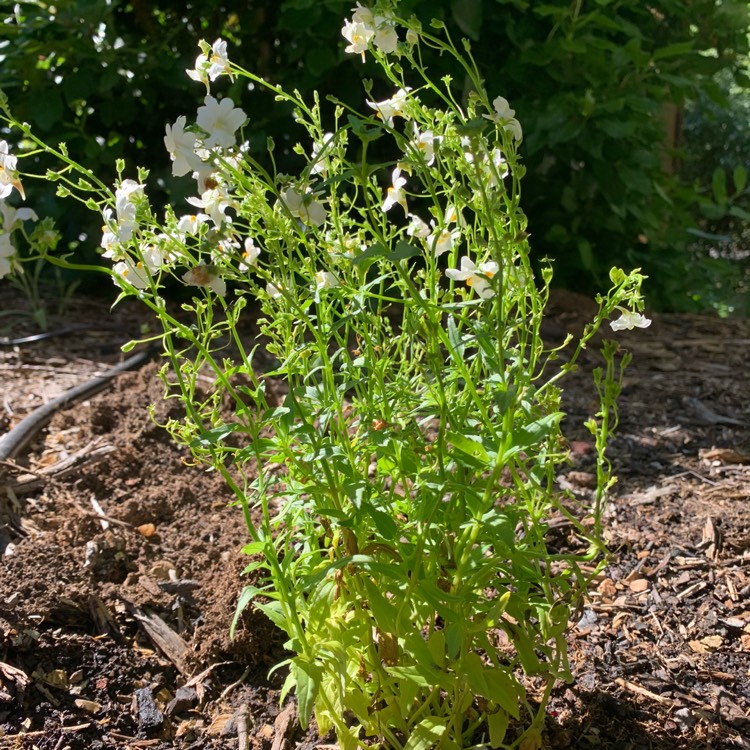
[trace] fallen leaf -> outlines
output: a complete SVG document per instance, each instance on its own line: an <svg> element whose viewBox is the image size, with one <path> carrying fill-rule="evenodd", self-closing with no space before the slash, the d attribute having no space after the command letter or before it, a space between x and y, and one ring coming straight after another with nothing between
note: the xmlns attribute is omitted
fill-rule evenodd
<svg viewBox="0 0 750 750"><path fill-rule="evenodd" d="M645 591L649 588L650 584L648 580L642 578L631 581L629 585L630 590L634 593L640 593Z"/></svg>
<svg viewBox="0 0 750 750"><path fill-rule="evenodd" d="M700 641L696 640L692 640L688 642L689 647L695 652L702 654L708 653L709 649L705 644Z"/></svg>
<svg viewBox="0 0 750 750"><path fill-rule="evenodd" d="M745 453L732 448L715 448L706 450L699 450L699 458L712 462L717 462L721 464L741 464L750 463L750 454Z"/></svg>
<svg viewBox="0 0 750 750"><path fill-rule="evenodd" d="M711 649L716 649L720 648L723 644L723 638L718 635L710 635L712 636L707 636L701 639L701 642Z"/></svg>
<svg viewBox="0 0 750 750"><path fill-rule="evenodd" d="M101 708L101 704L97 703L97 702L79 698L74 701L74 704L79 708L90 713L94 713L98 712Z"/></svg>

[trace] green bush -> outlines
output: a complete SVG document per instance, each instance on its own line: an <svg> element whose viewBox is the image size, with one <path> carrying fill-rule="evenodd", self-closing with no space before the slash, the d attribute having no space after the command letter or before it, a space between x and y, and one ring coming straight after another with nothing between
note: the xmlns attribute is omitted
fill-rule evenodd
<svg viewBox="0 0 750 750"><path fill-rule="evenodd" d="M748 4L742 0L654 0L598 0L590 2L507 0L402 0L401 13L416 13L425 24L435 15L445 20L454 38L468 37L485 80L499 83L523 125L525 138L521 151L526 167L523 204L529 217L535 253L556 260L558 283L586 291L601 285L610 265L642 266L653 276L648 289L652 303L674 308L688 302L680 282L690 251L689 233L699 193L663 168L668 156L663 116L666 107L696 100L720 70L734 72L747 52ZM0 82L15 112L57 140L68 141L72 153L104 176L118 158L150 168L164 191L163 200L181 198L163 147L164 126L185 110L185 102L201 103L201 88L182 75L193 63L195 38L225 37L237 47L241 64L306 97L315 89L358 107L362 102L357 73L345 65L339 20L348 12L352 0L261 0L228 10L220 0L195 4L62 0L54 5L24 2L3 27L6 37ZM255 113L251 149L260 155L269 136L275 140L281 169L287 156L293 158L284 108L261 107ZM69 242L83 232L98 241L98 231L83 214L66 213L63 227ZM463 82L463 74L445 58L426 52L425 63L436 73ZM39 213L54 213L51 196L42 189L32 200ZM376 69L364 63L378 97L384 85Z"/></svg>

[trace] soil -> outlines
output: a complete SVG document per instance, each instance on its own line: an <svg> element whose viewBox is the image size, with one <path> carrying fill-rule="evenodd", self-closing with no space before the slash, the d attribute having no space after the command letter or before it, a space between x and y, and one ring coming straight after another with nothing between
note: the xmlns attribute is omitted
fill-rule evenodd
<svg viewBox="0 0 750 750"><path fill-rule="evenodd" d="M280 671L268 678L269 668L284 658L282 639L263 615L246 612L232 641L229 631L247 560L240 550L248 542L240 514L219 477L190 465L188 457L158 425L180 410L174 400L164 401L156 358L136 370L118 375L104 391L60 410L20 454L0 466L0 748L78 749L143 748L284 750L330 746L335 740L300 730L290 701L279 707ZM611 559L569 635L575 683L558 687L549 706L544 742L547 749L672 750L750 748L750 380L750 320L657 314L651 328L618 336L635 357L625 376L618 431L609 453L619 477L606 517ZM10 430L35 408L123 360L120 345L139 333L146 319L139 308L123 304L110 313L107 304L76 299L51 328L81 324L92 328L31 342L0 346L0 433ZM567 384L566 401L571 464L559 482L579 495L590 493L593 459L589 435L580 425L597 410L589 372L601 359L592 346L580 374ZM547 330L552 339L581 324L591 303L575 295L558 293ZM27 315L0 317L0 334L15 338L37 333ZM23 309L23 301L4 288L0 307Z"/></svg>

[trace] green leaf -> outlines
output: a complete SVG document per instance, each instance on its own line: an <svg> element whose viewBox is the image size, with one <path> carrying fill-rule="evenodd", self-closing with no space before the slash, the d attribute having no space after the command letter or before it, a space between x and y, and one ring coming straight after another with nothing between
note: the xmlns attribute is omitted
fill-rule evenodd
<svg viewBox="0 0 750 750"><path fill-rule="evenodd" d="M279 602L274 601L269 603L256 603L256 608L263 612L275 625L289 635L291 635L289 624Z"/></svg>
<svg viewBox="0 0 750 750"><path fill-rule="evenodd" d="M726 204L727 199L726 172L720 167L714 170L712 177L712 187L714 199L718 204Z"/></svg>
<svg viewBox="0 0 750 750"><path fill-rule="evenodd" d="M370 125L360 118L350 114L347 119L353 131L362 142L370 142L379 138L383 135L384 131L382 127L378 125L374 126Z"/></svg>
<svg viewBox="0 0 750 750"><path fill-rule="evenodd" d="M519 718L518 701L519 697L518 693L520 687L514 682L510 676L501 669L483 663L481 657L476 653L468 653L463 662L463 672L469 684L474 692L498 704L509 714L515 718Z"/></svg>
<svg viewBox="0 0 750 750"><path fill-rule="evenodd" d="M437 744L447 728L447 717L429 716L424 719L415 727L403 750L428 750Z"/></svg>
<svg viewBox="0 0 750 750"><path fill-rule="evenodd" d="M396 245L395 249L387 255L387 259L394 262L410 258L416 256L421 255L422 251L415 246L402 240L399 240Z"/></svg>
<svg viewBox="0 0 750 750"><path fill-rule="evenodd" d="M234 424L226 424L203 432L189 443L190 448L206 447L217 444L226 438L230 434L238 429L240 425Z"/></svg>
<svg viewBox="0 0 750 750"><path fill-rule="evenodd" d="M735 165L733 172L733 180L736 192L738 193L742 193L747 185L748 171L743 165Z"/></svg>
<svg viewBox="0 0 750 750"><path fill-rule="evenodd" d="M656 50L653 55L654 61L672 57L680 57L685 56L694 51L694 42L690 41L691 42L680 42L669 45Z"/></svg>
<svg viewBox="0 0 750 750"><path fill-rule="evenodd" d="M455 21L463 33L464 33L471 39L475 41L479 40L482 26L483 6L483 0L454 0L451 5L452 14Z"/></svg>
<svg viewBox="0 0 750 750"><path fill-rule="evenodd" d="M389 514L376 508L369 503L364 504L365 511L371 516L380 536L387 540L392 540L397 536L399 529L397 524Z"/></svg>
<svg viewBox="0 0 750 750"><path fill-rule="evenodd" d="M554 412L533 422L513 431L512 436L512 446L510 452L511 455L538 443L548 436L565 414L562 412Z"/></svg>
<svg viewBox="0 0 750 750"><path fill-rule="evenodd" d="M319 665L311 663L304 658L300 656L292 659L291 666L296 682L296 691L300 724L303 729L307 729L320 686L323 670Z"/></svg>
<svg viewBox="0 0 750 750"><path fill-rule="evenodd" d="M374 243L361 253L352 258L352 264L356 266L362 266L369 267L374 260L381 258L386 257L388 250L382 243Z"/></svg>
<svg viewBox="0 0 750 750"><path fill-rule="evenodd" d="M236 627L243 612L252 601L255 596L262 590L252 585L246 585L243 589L239 598L230 627L230 639L233 639Z"/></svg>
<svg viewBox="0 0 750 750"><path fill-rule="evenodd" d="M448 441L458 450L470 456L475 459L488 463L490 462L490 457L482 444L480 436L466 436L459 433L452 432L448 432L446 436Z"/></svg>
<svg viewBox="0 0 750 750"><path fill-rule="evenodd" d="M509 723L509 715L501 709L487 716L487 720L489 731L490 744L493 748L497 748L501 746L505 737Z"/></svg>

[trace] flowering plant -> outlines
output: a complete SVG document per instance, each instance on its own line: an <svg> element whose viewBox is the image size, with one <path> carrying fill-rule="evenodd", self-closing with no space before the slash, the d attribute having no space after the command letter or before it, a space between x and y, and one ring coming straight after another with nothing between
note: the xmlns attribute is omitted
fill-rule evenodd
<svg viewBox="0 0 750 750"><path fill-rule="evenodd" d="M603 347L606 364L594 377L602 408L588 423L598 450L598 488L589 503L559 489L556 476L566 458L560 383L604 321L620 308L622 328L643 325L640 273L612 269L610 291L599 298L599 312L558 367L559 348L548 348L540 335L552 270L532 270L520 192L523 167L516 153L523 131L508 102L500 95L490 102L465 41L461 52L438 22L439 36L381 3L374 11L358 5L342 30L351 54L374 57L395 87L393 96L376 102L367 84L366 115L335 102L331 113L258 77L229 59L225 42L205 43L189 75L209 90L193 125L183 116L167 127L165 141L176 175L194 175L198 195L187 200L198 211L182 214L170 206L159 220L148 199L144 169L132 180L121 176L113 195L61 148L60 192L84 199L103 216L102 254L121 293L138 296L160 318L168 364L162 372L168 395L181 398L186 415L166 426L199 460L222 474L235 493L252 541L247 545L249 582L239 598L235 627L251 602L288 635L283 698L294 689L303 726L314 713L321 734L334 728L344 750L378 741L400 750L481 746L539 748L545 705L557 680L570 680L565 634L573 611L602 565L602 514L607 490L614 481L604 450L614 423L621 376L613 343ZM223 75L243 78L292 106L303 142L294 147L303 165L297 176L276 172L272 142L264 165L236 140L248 117L232 100L211 96L211 85ZM420 62L423 44L454 57L470 84L464 102L449 78L435 83ZM167 276L195 288L186 323L169 312L162 293ZM261 339L250 348L238 323L250 300L261 306ZM564 519L575 543L557 550L549 536L553 518ZM276 360L270 372L254 367L260 345ZM5 106L5 120L44 148L27 126L15 121Z"/></svg>

